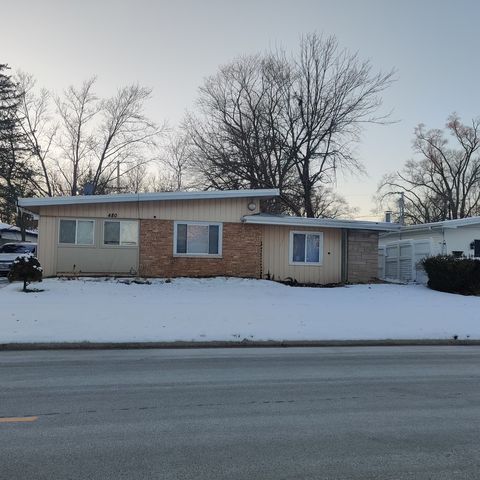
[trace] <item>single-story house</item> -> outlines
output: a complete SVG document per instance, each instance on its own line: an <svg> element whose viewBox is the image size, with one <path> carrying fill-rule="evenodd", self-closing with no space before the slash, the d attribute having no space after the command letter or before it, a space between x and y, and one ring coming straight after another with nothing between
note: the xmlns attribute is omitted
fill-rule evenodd
<svg viewBox="0 0 480 480"><path fill-rule="evenodd" d="M0 223L0 246L6 243L22 241L21 229L19 227L4 223ZM26 230L25 235L25 241L30 242L37 242L37 232L33 230Z"/></svg>
<svg viewBox="0 0 480 480"><path fill-rule="evenodd" d="M77 274L88 275L128 274L149 277L212 276L231 276L282 280L293 279L301 283L327 284L345 282L364 282L378 276L378 233L396 228L392 223L318 219L262 214L261 203L279 195L278 189L259 189L254 190L180 192L37 198L22 198L18 206L39 216L39 239L38 256L46 276Z"/></svg>
<svg viewBox="0 0 480 480"><path fill-rule="evenodd" d="M480 217L471 217L462 219L448 220L438 222L405 226L399 226L397 230L381 233L379 237L379 277L388 280L413 281L420 283L426 283L427 279L426 275L419 263L424 257L441 254L450 254L467 257L480 258Z"/></svg>

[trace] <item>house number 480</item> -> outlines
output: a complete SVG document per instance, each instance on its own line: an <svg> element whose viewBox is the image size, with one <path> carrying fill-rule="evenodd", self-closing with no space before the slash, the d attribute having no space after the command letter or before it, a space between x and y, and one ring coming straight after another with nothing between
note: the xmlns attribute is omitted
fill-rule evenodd
<svg viewBox="0 0 480 480"><path fill-rule="evenodd" d="M107 217L108 216L110 218L115 218L117 217L117 213L108 213Z"/></svg>

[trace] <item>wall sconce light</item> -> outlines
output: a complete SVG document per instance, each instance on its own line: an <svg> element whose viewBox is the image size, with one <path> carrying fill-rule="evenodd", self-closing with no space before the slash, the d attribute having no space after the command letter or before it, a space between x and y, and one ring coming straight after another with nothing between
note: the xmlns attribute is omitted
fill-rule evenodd
<svg viewBox="0 0 480 480"><path fill-rule="evenodd" d="M248 208L251 212L252 211L256 210L257 206L255 202L254 203L253 201L248 204Z"/></svg>

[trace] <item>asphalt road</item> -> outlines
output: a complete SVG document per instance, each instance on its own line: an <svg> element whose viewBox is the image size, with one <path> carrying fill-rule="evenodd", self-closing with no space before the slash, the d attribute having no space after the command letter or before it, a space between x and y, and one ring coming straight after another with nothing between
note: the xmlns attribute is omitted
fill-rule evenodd
<svg viewBox="0 0 480 480"><path fill-rule="evenodd" d="M358 348L84 351L28 352L0 352L0 435L0 479L73 479L276 479L427 479L480 479L480 347L373 347Z"/></svg>

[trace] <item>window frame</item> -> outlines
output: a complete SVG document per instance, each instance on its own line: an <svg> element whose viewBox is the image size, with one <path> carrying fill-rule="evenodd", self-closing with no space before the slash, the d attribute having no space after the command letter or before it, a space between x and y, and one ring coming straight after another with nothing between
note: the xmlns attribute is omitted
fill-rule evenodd
<svg viewBox="0 0 480 480"><path fill-rule="evenodd" d="M289 231L289 265L298 266L319 266L323 265L323 254L324 236L323 232L317 231L310 231L294 230ZM319 262L307 262L307 235L315 235L319 237ZM295 261L293 259L293 249L294 235L296 234L305 235L305 261L301 262Z"/></svg>
<svg viewBox="0 0 480 480"><path fill-rule="evenodd" d="M173 244L173 257L188 257L211 258L222 258L223 250L223 222L196 221L179 221L174 221ZM185 253L177 253L177 239L178 225L187 225L187 240L188 238L188 225L213 226L218 226L218 253L214 254L204 253L188 253L188 251ZM187 251L188 249L188 239L187 241Z"/></svg>
<svg viewBox="0 0 480 480"><path fill-rule="evenodd" d="M104 248L139 248L140 240L140 228L139 221L134 219L125 219L110 218L106 219L103 219L103 223L102 225L103 229L102 233L101 246ZM110 244L105 243L105 222L118 222L121 224L121 222L136 222L137 226L137 236L135 245L125 245L121 244L121 225L120 226L120 236L118 245Z"/></svg>
<svg viewBox="0 0 480 480"><path fill-rule="evenodd" d="M87 218L75 218L63 217L59 218L58 227L58 246L90 247L94 247L95 245L96 222L95 219ZM69 243L61 242L61 221L75 221L75 243ZM78 221L85 222L90 222L93 224L92 235L92 243L78 243L77 239L78 239Z"/></svg>

